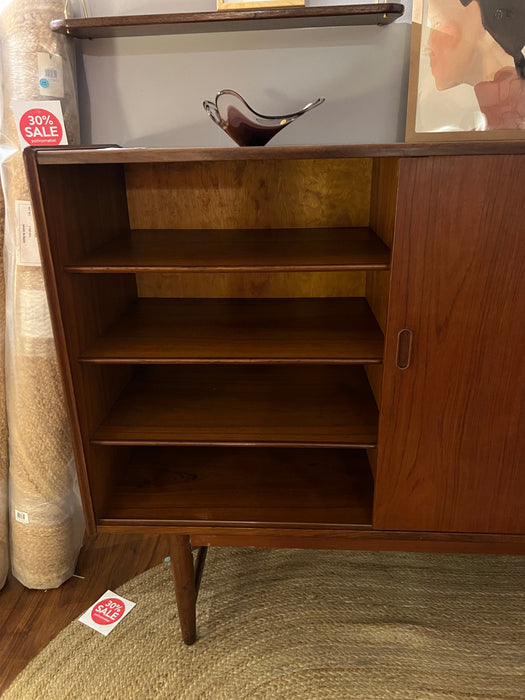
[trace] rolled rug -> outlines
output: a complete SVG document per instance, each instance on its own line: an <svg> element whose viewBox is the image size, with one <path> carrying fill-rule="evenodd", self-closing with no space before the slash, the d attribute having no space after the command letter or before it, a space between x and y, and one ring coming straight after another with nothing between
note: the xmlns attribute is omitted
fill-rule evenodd
<svg viewBox="0 0 525 700"><path fill-rule="evenodd" d="M71 444L42 271L38 259L29 261L21 256L19 245L21 227L16 214L30 199L16 125L11 107L14 100L35 101L60 99L69 144L79 144L79 128L75 76L74 47L67 37L53 34L49 28L50 21L63 15L64 0L12 0L0 14L0 38L2 47L3 99L2 149L4 157L1 167L6 213L4 259L6 274L6 380L9 439L9 516L11 536L11 565L14 574L25 587L46 589L59 586L74 572L83 534L83 520ZM38 54L61 56L64 94L61 98L43 96L40 92Z"/></svg>
<svg viewBox="0 0 525 700"><path fill-rule="evenodd" d="M0 360L0 588L2 588L6 580L9 566L8 512L8 500L7 486L8 464L6 407L5 384L5 365ZM5 332L5 289L3 263L3 257L0 256L0 357L4 356ZM0 251L3 247L4 229L5 224L4 209L4 202L1 190L0 191Z"/></svg>

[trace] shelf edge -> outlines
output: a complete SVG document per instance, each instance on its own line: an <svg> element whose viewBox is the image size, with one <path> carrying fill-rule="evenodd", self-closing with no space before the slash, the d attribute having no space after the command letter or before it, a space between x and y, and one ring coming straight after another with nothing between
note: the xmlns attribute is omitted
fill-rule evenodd
<svg viewBox="0 0 525 700"><path fill-rule="evenodd" d="M50 27L52 31L80 39L109 38L119 36L130 36L198 32L248 30L318 26L336 26L348 24L354 19L361 24L382 25L391 23L404 14L404 5L400 3L373 4L368 3L359 5L292 8L273 8L250 10L232 10L226 11L133 15L51 20Z"/></svg>

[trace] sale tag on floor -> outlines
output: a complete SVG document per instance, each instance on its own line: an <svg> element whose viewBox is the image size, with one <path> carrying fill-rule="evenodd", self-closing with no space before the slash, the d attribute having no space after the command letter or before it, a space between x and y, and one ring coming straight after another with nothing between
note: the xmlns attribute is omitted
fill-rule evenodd
<svg viewBox="0 0 525 700"><path fill-rule="evenodd" d="M90 608L77 620L106 636L113 630L116 626L132 609L136 604L108 590L99 599L94 605Z"/></svg>
<svg viewBox="0 0 525 700"><path fill-rule="evenodd" d="M16 123L21 147L23 149L28 146L55 146L68 144L60 100L26 101L17 100L12 103L12 108Z"/></svg>

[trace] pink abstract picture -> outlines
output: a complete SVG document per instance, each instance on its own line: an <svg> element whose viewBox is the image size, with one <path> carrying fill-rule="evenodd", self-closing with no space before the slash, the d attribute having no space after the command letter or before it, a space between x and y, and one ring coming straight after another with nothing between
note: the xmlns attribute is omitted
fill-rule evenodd
<svg viewBox="0 0 525 700"><path fill-rule="evenodd" d="M413 37L407 124L407 141L494 138L520 139L525 137L525 0L414 0Z"/></svg>

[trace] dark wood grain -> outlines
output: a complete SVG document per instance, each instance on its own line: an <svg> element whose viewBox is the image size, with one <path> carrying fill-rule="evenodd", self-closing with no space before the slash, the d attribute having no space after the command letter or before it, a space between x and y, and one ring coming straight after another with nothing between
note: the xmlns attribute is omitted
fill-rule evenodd
<svg viewBox="0 0 525 700"><path fill-rule="evenodd" d="M198 547L198 551L195 560L194 568L195 574L194 578L195 590L196 596L198 596L202 579L203 574L208 551L208 546Z"/></svg>
<svg viewBox="0 0 525 700"><path fill-rule="evenodd" d="M376 233L391 250L393 244L397 205L398 183L398 165L399 159L394 157L376 158L373 163L370 220L370 224Z"/></svg>
<svg viewBox="0 0 525 700"><path fill-rule="evenodd" d="M312 524L322 526L371 527L373 483L366 455L362 450L343 450L256 448L135 448L130 461L122 465L114 490L100 521L118 521L123 525L141 521L156 521L186 527L198 524L216 525L257 523L261 526L294 526Z"/></svg>
<svg viewBox="0 0 525 700"><path fill-rule="evenodd" d="M115 241L66 266L67 270L80 273L139 272L254 271L303 271L388 269L390 262L390 250L367 228L352 229L327 228L323 229L221 230L133 230L130 235Z"/></svg>
<svg viewBox="0 0 525 700"><path fill-rule="evenodd" d="M17 675L64 627L77 618L86 610L108 589L114 590L135 576L162 562L165 557L170 554L170 537L151 534L128 535L103 533L88 541L81 552L76 569L76 577L72 577L57 589L41 590L28 590L11 576L0 593L0 695L4 692Z"/></svg>
<svg viewBox="0 0 525 700"><path fill-rule="evenodd" d="M175 589L179 620L183 641L188 645L193 644L196 640L196 601L195 574L193 558L189 535L172 535L170 551L172 571Z"/></svg>
<svg viewBox="0 0 525 700"><path fill-rule="evenodd" d="M197 528L191 529L191 541L196 546L222 546L231 547L254 546L266 548L332 549L349 550L426 552L525 555L525 538L517 536L472 535L468 533L436 533L362 530L306 529L297 530L281 528L276 529L246 528ZM144 526L143 531L147 533L149 529Z"/></svg>
<svg viewBox="0 0 525 700"><path fill-rule="evenodd" d="M487 156L404 160L400 164L399 198L393 258L389 324L387 329L374 522L376 528L475 532L516 533L525 532L525 468L525 364L522 357L525 344L525 220L523 214L524 156L491 157ZM397 336L403 327L413 331L411 364L405 371L396 368Z"/></svg>
<svg viewBox="0 0 525 700"><path fill-rule="evenodd" d="M136 36L206 32L317 27L376 24L382 25L389 24L403 14L404 6L400 3L386 3L379 6L372 3L348 6L287 8L275 8L235 11L207 12L121 16L111 17L94 17L83 19L61 19L53 20L50 26L53 31L83 39L129 36Z"/></svg>
<svg viewBox="0 0 525 700"><path fill-rule="evenodd" d="M122 318L83 352L80 357L81 361L112 363L295 363L299 362L356 364L377 363L382 362L383 336L364 298L343 299L143 299L138 300Z"/></svg>
<svg viewBox="0 0 525 700"><path fill-rule="evenodd" d="M264 159L257 160L172 162L128 163L125 167L130 225L132 229L207 229L210 236L210 230L239 229L256 229L273 244L272 233L267 229L315 229L368 227L370 217L370 193L373 164L370 158L281 160ZM206 242L213 246L213 240L207 237ZM352 235L348 229L343 235Z"/></svg>
<svg viewBox="0 0 525 700"><path fill-rule="evenodd" d="M316 159L408 157L426 157L436 155L486 155L525 154L525 140L514 141L485 141L471 142L464 141L441 143L412 143L281 146L171 149L81 148L58 149L51 147L25 149L35 151L38 163L42 165L65 164L114 163L180 163L222 161L282 161Z"/></svg>
<svg viewBox="0 0 525 700"><path fill-rule="evenodd" d="M218 247L219 260L229 266L228 254L239 259L238 243L244 248L245 236L231 244L227 231L222 239L222 229L260 229L248 251L253 257L246 262L254 266L268 259L264 252L269 246L279 251L282 236L267 229L306 229L305 236L310 238L317 233L311 252L318 251L322 266L325 254L337 252L327 247L334 236L328 232L324 240L322 229L312 233L308 229L344 227L341 236L354 238L354 227L368 226L372 163L370 159L280 161L134 164L125 166L128 208L133 227L139 229L205 229L201 249L194 243L193 233L187 232L191 245L184 250L189 254L183 262L191 266L209 246ZM143 272L136 275L139 296L231 297L260 296L279 297L364 296L365 270L333 271L329 268L311 272L307 267L290 276L286 270L268 273L263 269L249 272L208 270L196 272L191 267L180 272ZM284 261L292 266L295 259L304 262L300 244L288 246L284 232L285 249L294 258ZM350 246L367 265L366 242L364 254L360 245L359 230ZM145 240L144 255L150 255L155 234ZM167 260L177 241L168 239ZM164 261L164 250L159 255Z"/></svg>
<svg viewBox="0 0 525 700"><path fill-rule="evenodd" d="M124 368L109 375L103 368L92 370L86 383L86 371L77 364L79 349L111 323L136 295L136 282L132 275L109 278L75 280L64 272L64 264L91 248L129 231L123 168L119 165L56 167L42 169L38 167L34 151L28 148L24 155L38 236L51 319L64 390L65 402L71 428L73 447L88 532L95 533L93 502L103 498L105 479L90 479L86 454L90 449L88 437L126 381L128 371Z"/></svg>
<svg viewBox="0 0 525 700"><path fill-rule="evenodd" d="M398 158L383 158L374 161L371 199L370 224L378 237L391 249L393 248L394 231L397 207L398 181ZM385 332L387 320L390 279L389 271L381 271L367 275L366 296L372 310L381 328Z"/></svg>
<svg viewBox="0 0 525 700"><path fill-rule="evenodd" d="M99 444L190 445L231 445L375 447L377 432L377 408L362 368L350 366L214 366L210 365L190 366L147 366L138 372L93 436L93 442Z"/></svg>
<svg viewBox="0 0 525 700"><path fill-rule="evenodd" d="M148 298L176 298L198 299L220 298L227 299L274 298L341 298L365 296L366 286L366 276L371 273L361 270L339 271L296 271L291 274L287 271L257 272L145 272L136 274L138 296Z"/></svg>
<svg viewBox="0 0 525 700"><path fill-rule="evenodd" d="M374 231L391 250L394 242L394 232L397 203L398 179L398 158L388 157L374 160L372 182L370 212L370 224ZM390 281L390 270L383 271L368 271L366 278L366 298L383 333L386 331L388 312ZM383 375L383 365L366 366L366 372L378 406L381 406L381 399ZM375 474L377 455L372 456Z"/></svg>

